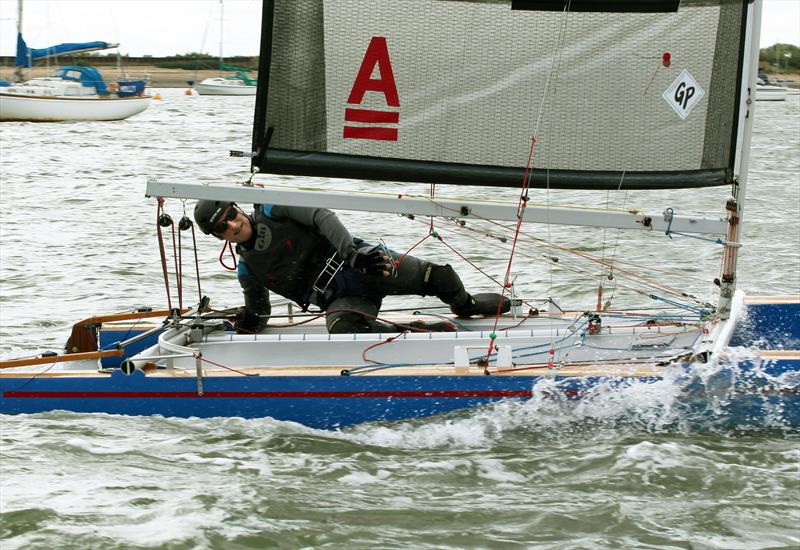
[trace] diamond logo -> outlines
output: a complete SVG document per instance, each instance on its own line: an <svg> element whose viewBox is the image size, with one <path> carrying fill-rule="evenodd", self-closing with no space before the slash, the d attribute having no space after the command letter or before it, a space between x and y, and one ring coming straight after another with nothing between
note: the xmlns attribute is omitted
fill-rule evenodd
<svg viewBox="0 0 800 550"><path fill-rule="evenodd" d="M663 94L664 99L683 120L687 118L689 114L706 93L702 88L685 68L678 77Z"/></svg>

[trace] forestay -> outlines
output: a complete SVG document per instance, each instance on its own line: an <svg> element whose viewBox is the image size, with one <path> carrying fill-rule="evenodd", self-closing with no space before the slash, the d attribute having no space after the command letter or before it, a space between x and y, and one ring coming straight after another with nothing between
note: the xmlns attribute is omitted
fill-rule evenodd
<svg viewBox="0 0 800 550"><path fill-rule="evenodd" d="M721 185L733 182L746 0L685 0L679 2L527 2L503 0L336 0L324 1L266 0L265 5L258 99L254 131L254 167L262 172L365 179L520 187L534 136L532 187L616 189L692 187Z"/></svg>

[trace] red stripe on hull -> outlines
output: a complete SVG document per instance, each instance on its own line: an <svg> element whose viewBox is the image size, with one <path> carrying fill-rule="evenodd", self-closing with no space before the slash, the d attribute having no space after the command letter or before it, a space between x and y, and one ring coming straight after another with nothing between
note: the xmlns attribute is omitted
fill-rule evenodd
<svg viewBox="0 0 800 550"><path fill-rule="evenodd" d="M467 390L465 391L376 391L354 392L229 392L209 391L203 393L202 398L384 398L429 398L498 397L502 398L519 397L531 397L533 393L529 390ZM196 392L99 392L79 391L73 392L51 391L7 391L2 393L4 398L78 398L82 399L91 398L195 398L199 397Z"/></svg>

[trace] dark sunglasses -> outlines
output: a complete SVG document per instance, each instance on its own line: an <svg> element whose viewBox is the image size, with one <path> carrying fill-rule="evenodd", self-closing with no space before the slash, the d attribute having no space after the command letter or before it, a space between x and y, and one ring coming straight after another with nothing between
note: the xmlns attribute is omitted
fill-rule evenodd
<svg viewBox="0 0 800 550"><path fill-rule="evenodd" d="M228 227L228 223L236 218L238 214L237 210L235 206L231 205L228 209L227 213L223 216L225 217L219 221L213 226L212 231L215 235L223 235Z"/></svg>

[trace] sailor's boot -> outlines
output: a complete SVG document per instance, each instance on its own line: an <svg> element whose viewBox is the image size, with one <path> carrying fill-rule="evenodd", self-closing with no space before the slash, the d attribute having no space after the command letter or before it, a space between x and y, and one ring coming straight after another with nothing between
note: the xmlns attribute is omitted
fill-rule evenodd
<svg viewBox="0 0 800 550"><path fill-rule="evenodd" d="M499 305L499 313L505 313L511 310L511 300L508 298L496 293L479 293L481 294L468 295L468 299L462 305L456 306L451 306L451 311L459 317L469 317L479 315L489 316L497 314Z"/></svg>
<svg viewBox="0 0 800 550"><path fill-rule="evenodd" d="M472 296L464 289L463 283L450 265L441 266L434 264L428 264L424 278L424 294L433 294L450 306L453 313L460 317L468 317L476 315L497 315L499 302L502 298L501 314L510 311L512 301L495 293L483 293Z"/></svg>

